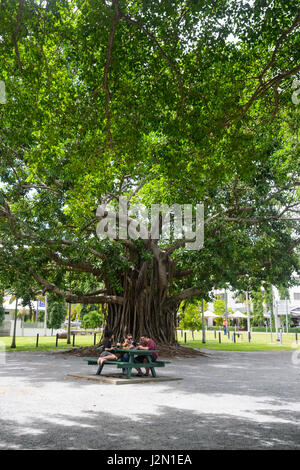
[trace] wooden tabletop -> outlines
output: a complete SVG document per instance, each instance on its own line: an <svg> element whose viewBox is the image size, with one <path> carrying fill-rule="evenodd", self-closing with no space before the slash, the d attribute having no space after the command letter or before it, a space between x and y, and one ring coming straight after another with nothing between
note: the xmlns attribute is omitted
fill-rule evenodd
<svg viewBox="0 0 300 470"><path fill-rule="evenodd" d="M151 354L155 352L159 352L159 350L150 350L130 349L114 348L114 351L117 352L122 352L134 354Z"/></svg>

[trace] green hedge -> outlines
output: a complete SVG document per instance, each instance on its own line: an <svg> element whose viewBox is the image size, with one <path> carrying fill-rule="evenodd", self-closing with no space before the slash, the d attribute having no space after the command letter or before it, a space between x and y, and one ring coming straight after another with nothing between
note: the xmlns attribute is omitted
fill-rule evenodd
<svg viewBox="0 0 300 470"><path fill-rule="evenodd" d="M266 328L264 327L253 327L251 328L252 332L266 332ZM296 327L289 327L289 333L300 333L300 327L294 328ZM214 326L212 327L208 327L207 329L212 331L217 330L215 331L223 330L223 327L218 327ZM231 326L231 327L228 328L230 332L231 331L235 331L235 328ZM268 334L270 331L269 326L268 328ZM240 327L240 331L245 331L247 330L242 330ZM275 330L275 328L273 328L273 333ZM284 330L285 332L285 329Z"/></svg>
<svg viewBox="0 0 300 470"><path fill-rule="evenodd" d="M288 329L289 333L300 333L300 327L289 327ZM254 332L265 332L266 330L266 328L264 327L253 327L252 330ZM285 328L281 328L283 329L281 330L285 332ZM268 332L270 332L269 326L268 328ZM275 328L273 328L273 333L275 330Z"/></svg>

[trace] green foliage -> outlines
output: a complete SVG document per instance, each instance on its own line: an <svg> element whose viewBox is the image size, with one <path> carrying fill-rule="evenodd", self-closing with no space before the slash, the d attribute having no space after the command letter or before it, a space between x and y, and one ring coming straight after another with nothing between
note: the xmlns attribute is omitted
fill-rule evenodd
<svg viewBox="0 0 300 470"><path fill-rule="evenodd" d="M278 286L278 290L279 294L281 300L290 299L289 291L288 287L284 286L280 285L282 286Z"/></svg>
<svg viewBox="0 0 300 470"><path fill-rule="evenodd" d="M263 313L263 302L264 298L263 293L261 289L259 289L259 290L251 292L251 297L253 310L252 311L253 317L251 320L251 325L253 326L257 326L264 325L266 321L266 320Z"/></svg>
<svg viewBox="0 0 300 470"><path fill-rule="evenodd" d="M225 312L225 300L223 300L218 298L213 302L214 312L215 314L220 316L219 318L215 318L214 320L217 326L221 326L223 323ZM232 308L227 308L227 313L229 314L233 313L233 312Z"/></svg>
<svg viewBox="0 0 300 470"><path fill-rule="evenodd" d="M214 310L214 314L223 316L225 312L225 300L220 299L216 299L213 303Z"/></svg>
<svg viewBox="0 0 300 470"><path fill-rule="evenodd" d="M285 329L287 324L288 324L288 328L290 329L290 328L293 324L293 322L290 316L289 315L287 320L286 315L280 315L280 323Z"/></svg>
<svg viewBox="0 0 300 470"><path fill-rule="evenodd" d="M265 294L265 302L267 307L267 311L270 312L271 317L270 320L271 325L273 330L274 330L275 326L275 321L273 305L273 296L272 285L268 284L270 283L266 283L264 284Z"/></svg>
<svg viewBox="0 0 300 470"><path fill-rule="evenodd" d="M179 325L180 329L188 330L193 332L202 329L202 302L198 301L190 302L183 302L180 306L179 311L181 319ZM204 312L207 308L207 304L204 300L203 307L204 305Z"/></svg>
<svg viewBox="0 0 300 470"><path fill-rule="evenodd" d="M65 318L67 312L66 307L65 301L58 297L57 296L49 295L48 300L47 324L47 327L53 329L59 329L61 326Z"/></svg>
<svg viewBox="0 0 300 470"><path fill-rule="evenodd" d="M299 225L293 216L299 196L299 109L291 101L293 79L299 68L299 39L294 24L298 9L295 1L255 2L171 0L105 2L69 0L45 2L23 2L21 11L18 2L5 0L1 9L0 22L1 40L0 61L1 79L6 82L7 102L0 106L0 227L1 249L0 279L21 298L34 298L34 293L42 288L68 297L72 294L74 303L81 303L83 294L109 285L109 292L123 296L125 272L137 270L137 261L152 261L153 253L139 241L134 241L135 255L124 243L98 239L95 233L97 206L103 201L122 195L134 195L134 202L193 204L203 202L205 206L205 245L200 252L173 250L172 261L183 272L193 268L192 273L176 278L170 290L175 295L195 285L204 297L213 288L230 284L234 289L255 290L264 280L274 285L289 283L293 272L299 270L299 258L296 252ZM167 248L172 243L164 242L159 245Z"/></svg>
<svg viewBox="0 0 300 470"><path fill-rule="evenodd" d="M103 326L104 320L104 315L95 310L91 310L86 314L85 315L83 319L84 328L87 329L87 328L92 329L98 328L102 326Z"/></svg>

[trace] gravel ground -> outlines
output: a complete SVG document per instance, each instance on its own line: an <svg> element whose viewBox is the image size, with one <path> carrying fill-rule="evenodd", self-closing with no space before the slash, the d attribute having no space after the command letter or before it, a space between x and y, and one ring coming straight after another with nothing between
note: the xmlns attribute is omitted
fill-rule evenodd
<svg viewBox="0 0 300 470"><path fill-rule="evenodd" d="M210 356L185 359L172 359L172 364L161 370L158 374L182 377L183 381L126 385L118 386L68 377L69 372L87 373L97 369L86 365L80 357L51 352L8 352L5 360L0 361L0 449L99 449L114 450L133 449L178 450L207 449L300 449L300 365L293 365L291 352L247 352L207 351Z"/></svg>

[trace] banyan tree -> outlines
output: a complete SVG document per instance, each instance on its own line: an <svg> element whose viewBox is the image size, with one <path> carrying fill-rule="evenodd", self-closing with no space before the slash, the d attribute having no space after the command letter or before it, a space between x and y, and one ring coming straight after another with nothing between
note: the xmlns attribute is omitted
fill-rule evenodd
<svg viewBox="0 0 300 470"><path fill-rule="evenodd" d="M128 331L137 336L145 329L159 343L174 344L176 316L180 302L206 298L213 288L229 286L242 290L266 280L276 285L288 283L292 272L299 269L297 251L299 240L299 168L297 131L299 124L297 76L299 72L299 12L294 1L265 2L170 0L139 1L117 0L90 1L62 0L41 2L17 0L0 3L0 237L1 241L0 276L2 285L17 283L57 294L70 303L101 304L106 315L106 322L119 340ZM145 223L144 230L137 216L131 215L126 221L127 236L120 236L120 221L116 215L117 232L113 236L99 237L96 228L116 210L119 197L126 198L130 207L172 206L169 237L163 237L165 219L162 211L158 211L156 235ZM179 237L174 228L179 209L190 205L194 231L197 225L197 204L205 209L201 226L204 244L189 250L184 230Z"/></svg>

